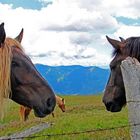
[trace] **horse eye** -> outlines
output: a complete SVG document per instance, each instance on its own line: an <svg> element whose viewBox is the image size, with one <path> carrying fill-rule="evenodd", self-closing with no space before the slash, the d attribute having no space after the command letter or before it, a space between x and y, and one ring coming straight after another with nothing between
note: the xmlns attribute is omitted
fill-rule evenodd
<svg viewBox="0 0 140 140"><path fill-rule="evenodd" d="M13 61L12 62L12 66L19 66L19 64L17 62Z"/></svg>
<svg viewBox="0 0 140 140"><path fill-rule="evenodd" d="M111 70L115 69L116 67L117 66L113 65L109 68L111 68Z"/></svg>

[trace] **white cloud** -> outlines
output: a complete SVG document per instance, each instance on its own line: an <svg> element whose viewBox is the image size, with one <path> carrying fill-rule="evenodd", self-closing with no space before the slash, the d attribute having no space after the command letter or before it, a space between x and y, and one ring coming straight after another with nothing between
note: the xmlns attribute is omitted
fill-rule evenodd
<svg viewBox="0 0 140 140"><path fill-rule="evenodd" d="M23 41L23 45L27 53L31 56L32 60L36 63L42 63L50 65L72 65L76 64L83 65L105 65L109 63L111 55L112 48L109 46L107 50L108 42L106 41L105 34L109 35L113 37L117 37L121 36L126 38L133 35L138 35L140 28L137 26L128 26L117 22L115 16L123 16L129 18L138 18L140 10L139 9L140 2L137 0L124 1L116 0L94 0L53 0L51 4L45 7L40 10L32 10L20 8L12 9L11 5L0 4L0 22L5 22L5 27L7 35L14 37L19 33L22 27L25 29ZM44 2L50 2L50 0L38 0Z"/></svg>
<svg viewBox="0 0 140 140"><path fill-rule="evenodd" d="M140 27L139 26L135 26L131 25L133 26L123 25L113 34L116 36L121 36L125 38L131 37L134 36L140 36Z"/></svg>
<svg viewBox="0 0 140 140"><path fill-rule="evenodd" d="M85 8L81 8L79 4L81 2L78 0L66 0L68 1L62 0L57 0L55 1L54 1L53 5L49 6L49 7L44 9L44 13L48 14L44 20L44 24L42 28L49 30L60 31L85 31L85 32L89 31L94 32L98 32L96 31L102 32L108 28L108 30L113 30L117 28L117 23L114 17L111 16L106 13L102 12L99 9L98 11L94 10L90 11ZM87 2L83 0L85 4Z"/></svg>
<svg viewBox="0 0 140 140"><path fill-rule="evenodd" d="M120 0L113 0L115 1L109 0L103 0L102 2L102 6L104 11L115 16L121 16L129 18L133 18L135 19L139 17L140 17L140 15L138 14L140 11L139 7L140 5L140 1L138 0L122 0L124 1Z"/></svg>

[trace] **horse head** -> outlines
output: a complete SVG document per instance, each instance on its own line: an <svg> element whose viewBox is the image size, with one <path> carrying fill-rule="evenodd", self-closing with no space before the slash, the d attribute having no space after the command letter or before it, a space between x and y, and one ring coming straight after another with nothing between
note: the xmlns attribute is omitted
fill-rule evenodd
<svg viewBox="0 0 140 140"><path fill-rule="evenodd" d="M112 46L113 46L114 50L114 57L110 64L110 71L111 71L109 79L107 84L105 90L103 98L103 101L105 105L107 110L112 112L116 112L121 111L122 107L126 104L126 98L124 84L121 70L120 66L122 61L127 57L129 56L131 57L135 57L140 63L140 37L132 37L125 39L124 39L120 37L121 41L115 40L108 37L107 38L107 39Z"/></svg>
<svg viewBox="0 0 140 140"><path fill-rule="evenodd" d="M60 97L56 95L55 94L56 98L56 100L58 107L63 111L61 112L65 112L65 99Z"/></svg>
<svg viewBox="0 0 140 140"><path fill-rule="evenodd" d="M4 23L3 22L0 26L0 76L1 80L0 81L0 101L2 105L2 103L4 98L9 98L18 103L19 104L26 106L32 109L34 109L34 112L37 117L44 117L52 112L53 112L56 102L54 93L52 89L47 82L40 74L35 67L31 60L26 54L23 50L21 44L20 44L22 40L23 34L23 28L21 31L19 35L14 39L10 38L6 38L6 35L4 27Z"/></svg>

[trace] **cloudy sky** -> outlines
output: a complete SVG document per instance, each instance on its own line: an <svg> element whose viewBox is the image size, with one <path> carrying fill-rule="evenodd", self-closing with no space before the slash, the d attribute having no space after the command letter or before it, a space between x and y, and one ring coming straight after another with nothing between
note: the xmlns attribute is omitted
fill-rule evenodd
<svg viewBox="0 0 140 140"><path fill-rule="evenodd" d="M24 35L23 39L22 44L26 52L30 57L34 63L40 63L50 65L77 65L90 66L94 65L99 66L107 66L111 59L112 48L105 38L106 34L107 35L118 40L119 36L126 38L132 36L140 36L140 1L138 0L72 0L0 0L0 23L3 22L5 23L5 28L7 36L14 37L20 32L21 28L24 28Z"/></svg>

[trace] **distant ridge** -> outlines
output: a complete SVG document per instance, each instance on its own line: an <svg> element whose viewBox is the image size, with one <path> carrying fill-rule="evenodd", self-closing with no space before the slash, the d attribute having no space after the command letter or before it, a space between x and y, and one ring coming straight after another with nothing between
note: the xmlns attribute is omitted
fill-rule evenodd
<svg viewBox="0 0 140 140"><path fill-rule="evenodd" d="M92 66L86 67L78 65L66 66L50 66L39 64L37 64L35 65L38 70L48 82L51 86L55 92L55 93L59 93L64 95L73 94L85 95L96 94L103 92L105 86L108 78L109 76L109 71L110 70L101 68L94 66Z"/></svg>

